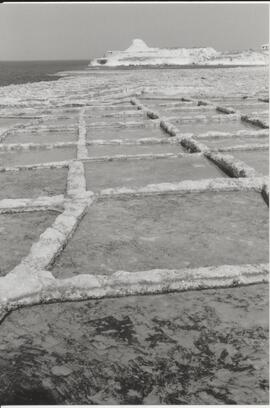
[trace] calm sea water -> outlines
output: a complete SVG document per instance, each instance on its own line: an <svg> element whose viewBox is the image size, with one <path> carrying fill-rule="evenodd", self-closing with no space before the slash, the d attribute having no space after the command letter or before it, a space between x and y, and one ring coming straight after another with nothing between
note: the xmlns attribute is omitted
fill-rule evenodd
<svg viewBox="0 0 270 408"><path fill-rule="evenodd" d="M60 71L79 70L86 68L89 63L89 60L78 60L74 61L38 61L16 62L0 61L0 86L6 86L12 84L21 84L29 82L50 81L60 78L54 75L52 75Z"/></svg>

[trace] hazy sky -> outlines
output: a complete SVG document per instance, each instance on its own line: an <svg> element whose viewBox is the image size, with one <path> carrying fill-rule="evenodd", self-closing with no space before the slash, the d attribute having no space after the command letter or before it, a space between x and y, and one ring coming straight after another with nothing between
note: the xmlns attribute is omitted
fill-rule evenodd
<svg viewBox="0 0 270 408"><path fill-rule="evenodd" d="M123 50L129 46L133 38L142 38L149 46L158 47L175 47L212 46L218 50L258 49L262 43L268 43L268 35L269 13L267 4L196 4L192 3L186 4L176 3L166 4L155 3L149 4L97 4L74 4L13 4L0 4L0 60L79 59L89 59L93 57L100 56L107 50Z"/></svg>

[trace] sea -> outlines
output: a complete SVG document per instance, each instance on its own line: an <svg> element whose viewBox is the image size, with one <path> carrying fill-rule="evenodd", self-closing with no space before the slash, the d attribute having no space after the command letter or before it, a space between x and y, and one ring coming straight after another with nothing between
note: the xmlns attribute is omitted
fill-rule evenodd
<svg viewBox="0 0 270 408"><path fill-rule="evenodd" d="M62 60L60 61L0 61L0 87L7 86L13 84L19 84L43 81L50 81L55 80L61 78L55 74L61 71L80 70L87 68L90 60Z"/></svg>

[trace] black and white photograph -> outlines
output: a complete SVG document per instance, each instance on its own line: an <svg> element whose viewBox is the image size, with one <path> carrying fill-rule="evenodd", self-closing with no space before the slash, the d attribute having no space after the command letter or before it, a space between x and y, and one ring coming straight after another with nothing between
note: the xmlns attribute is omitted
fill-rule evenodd
<svg viewBox="0 0 270 408"><path fill-rule="evenodd" d="M180 406L240 405L269 406L269 39L269 2L139 2L0 2L0 407L121 405Z"/></svg>

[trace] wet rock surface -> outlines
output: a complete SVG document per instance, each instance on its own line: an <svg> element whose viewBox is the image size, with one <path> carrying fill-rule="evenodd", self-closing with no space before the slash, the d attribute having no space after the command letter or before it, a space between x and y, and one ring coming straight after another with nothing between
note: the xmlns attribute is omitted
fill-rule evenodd
<svg viewBox="0 0 270 408"><path fill-rule="evenodd" d="M139 296L82 302L34 306L12 312L1 324L0 339L0 403L5 404L223 404L268 404L268 285L261 284L246 287L199 291L151 296Z"/></svg>

